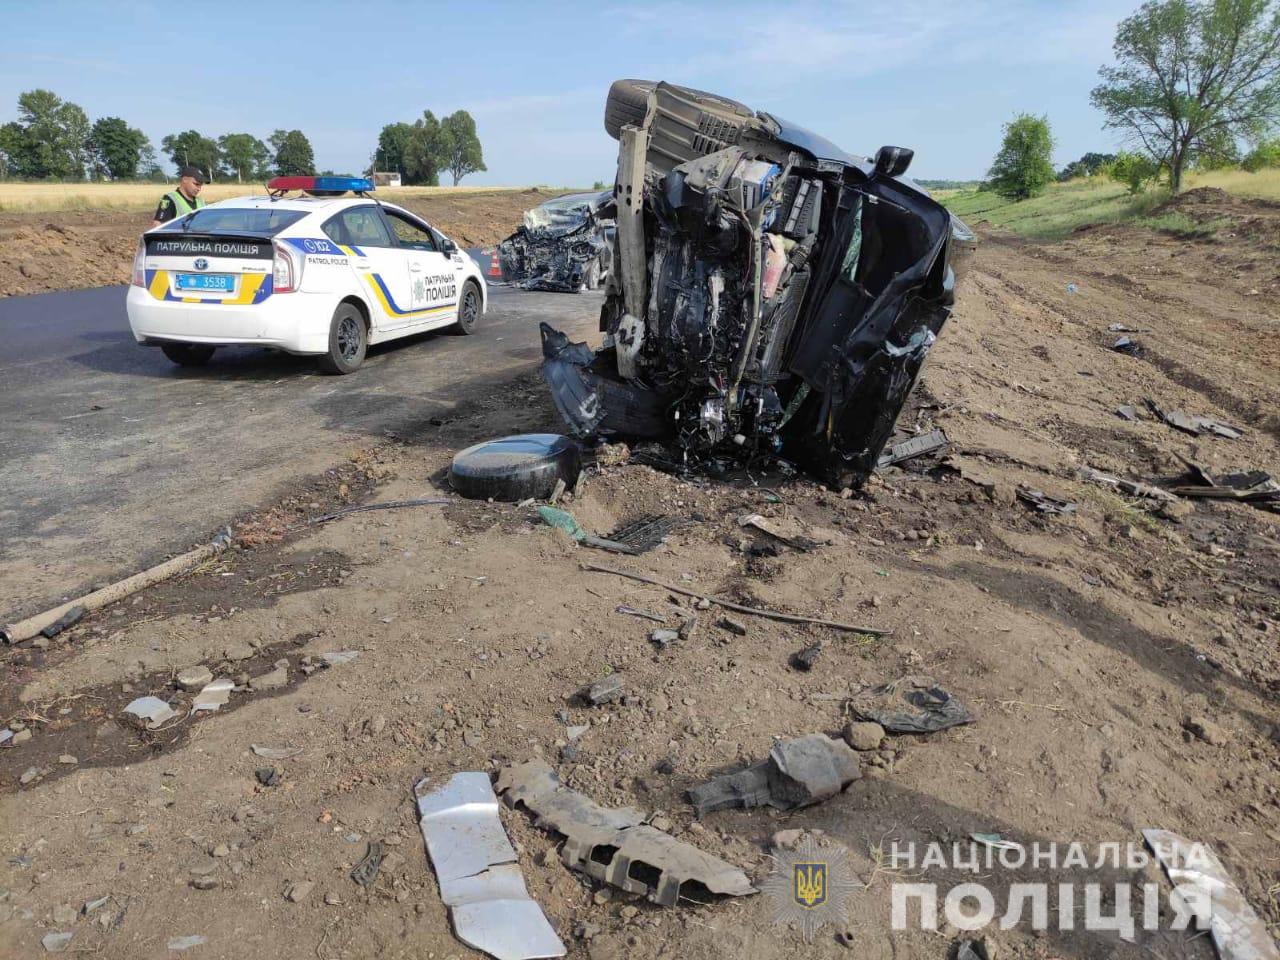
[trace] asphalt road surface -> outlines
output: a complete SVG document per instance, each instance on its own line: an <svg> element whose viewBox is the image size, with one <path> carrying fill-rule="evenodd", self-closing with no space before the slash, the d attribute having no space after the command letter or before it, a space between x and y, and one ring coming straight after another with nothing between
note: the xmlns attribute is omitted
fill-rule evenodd
<svg viewBox="0 0 1280 960"><path fill-rule="evenodd" d="M537 366L541 358L538 322L545 319L577 338L593 341L601 294L528 293L491 285L489 309L472 337L433 332L373 347L360 371L347 377L322 376L311 359L254 349L222 348L206 368L179 369L157 349L138 346L128 329L123 286L0 300L0 537L0 616L34 612L97 582L109 581L194 544L232 517L265 502L289 480L330 467L363 440L372 445L390 432L410 435L425 422Z"/></svg>

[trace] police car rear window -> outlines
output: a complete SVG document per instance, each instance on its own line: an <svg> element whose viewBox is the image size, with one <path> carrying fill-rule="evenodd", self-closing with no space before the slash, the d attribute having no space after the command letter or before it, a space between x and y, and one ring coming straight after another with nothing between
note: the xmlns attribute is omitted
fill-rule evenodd
<svg viewBox="0 0 1280 960"><path fill-rule="evenodd" d="M194 232L214 234L223 232L271 237L307 215L307 211L273 208L242 208L202 209L187 217L178 218L165 226L162 230L174 232Z"/></svg>

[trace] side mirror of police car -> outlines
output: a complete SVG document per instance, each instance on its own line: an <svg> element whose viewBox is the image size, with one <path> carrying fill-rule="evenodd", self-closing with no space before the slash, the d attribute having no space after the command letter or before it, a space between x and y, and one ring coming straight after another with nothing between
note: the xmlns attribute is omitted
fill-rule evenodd
<svg viewBox="0 0 1280 960"><path fill-rule="evenodd" d="M449 239L444 239L442 243L442 250L445 255L451 255L458 251L457 243Z"/></svg>

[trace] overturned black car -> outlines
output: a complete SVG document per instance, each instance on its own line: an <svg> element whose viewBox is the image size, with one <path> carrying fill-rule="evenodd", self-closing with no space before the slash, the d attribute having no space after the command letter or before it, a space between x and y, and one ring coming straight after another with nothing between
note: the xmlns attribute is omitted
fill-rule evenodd
<svg viewBox="0 0 1280 960"><path fill-rule="evenodd" d="M607 276L611 264L614 238L613 194L611 190L597 193L575 194L556 198L526 212L523 224L497 248L503 280L525 289L564 292L579 292L583 289L597 289Z"/></svg>
<svg viewBox="0 0 1280 960"><path fill-rule="evenodd" d="M873 161L852 156L813 133L719 96L659 82L624 80L612 85L605 113L606 130L620 142L616 191L617 239L601 322L605 345L596 352L543 324L544 373L559 411L577 437L606 436L666 443L685 464L710 466L785 458L834 485L859 485L872 472L923 363L953 305L952 219L946 210L903 176L913 151L883 146Z"/></svg>

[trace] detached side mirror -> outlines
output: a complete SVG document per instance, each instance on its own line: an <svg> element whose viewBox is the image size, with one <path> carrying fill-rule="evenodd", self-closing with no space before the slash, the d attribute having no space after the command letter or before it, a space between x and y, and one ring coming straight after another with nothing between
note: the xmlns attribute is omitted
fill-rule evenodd
<svg viewBox="0 0 1280 960"><path fill-rule="evenodd" d="M914 157L914 150L893 146L882 146L877 152L875 159L875 171L882 176L899 176L906 172Z"/></svg>
<svg viewBox="0 0 1280 960"><path fill-rule="evenodd" d="M443 239L441 248L444 254L450 256L459 250L457 244L451 240L446 238Z"/></svg>

